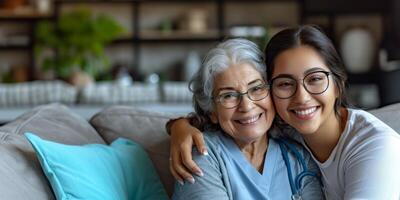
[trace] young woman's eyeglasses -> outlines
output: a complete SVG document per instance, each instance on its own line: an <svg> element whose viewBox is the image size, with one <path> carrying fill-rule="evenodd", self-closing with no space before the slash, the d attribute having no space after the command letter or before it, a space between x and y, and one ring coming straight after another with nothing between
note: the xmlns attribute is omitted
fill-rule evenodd
<svg viewBox="0 0 400 200"><path fill-rule="evenodd" d="M332 73L325 71L316 71L308 74L302 79L302 84L305 89L308 93L316 95L317 94L321 94L327 90L329 86L329 75ZM281 99L286 99L290 98L295 95L298 87L298 81L291 76L286 75L284 76L279 76L271 80L271 89L273 94L277 97Z"/></svg>
<svg viewBox="0 0 400 200"><path fill-rule="evenodd" d="M237 106L241 103L242 97L243 96L247 94L247 96L250 100L255 101L259 101L267 97L269 93L269 85L267 84L262 84L249 88L246 92L242 93L238 92L229 92L223 93L214 98L216 102L222 105L223 107L228 109L233 108Z"/></svg>

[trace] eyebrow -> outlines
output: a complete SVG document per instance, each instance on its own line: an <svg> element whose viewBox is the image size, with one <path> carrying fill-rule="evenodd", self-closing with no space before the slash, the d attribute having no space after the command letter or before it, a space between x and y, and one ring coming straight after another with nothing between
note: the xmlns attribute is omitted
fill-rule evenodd
<svg viewBox="0 0 400 200"><path fill-rule="evenodd" d="M326 71L327 70L321 67L314 67L312 68L311 68L305 71L303 74L306 75L312 72L319 71L324 70L322 71Z"/></svg>
<svg viewBox="0 0 400 200"><path fill-rule="evenodd" d="M305 71L303 73L304 76L310 73L317 71L326 71L326 69L321 67L315 67L308 69ZM279 74L279 75L273 78L273 79L279 77L289 77L293 78L293 75L291 74Z"/></svg>
<svg viewBox="0 0 400 200"><path fill-rule="evenodd" d="M237 90L235 88L231 87L221 87L223 88L219 88L216 92L219 92L223 90ZM264 82L260 79L256 79L252 81L247 84L248 86L258 82Z"/></svg>

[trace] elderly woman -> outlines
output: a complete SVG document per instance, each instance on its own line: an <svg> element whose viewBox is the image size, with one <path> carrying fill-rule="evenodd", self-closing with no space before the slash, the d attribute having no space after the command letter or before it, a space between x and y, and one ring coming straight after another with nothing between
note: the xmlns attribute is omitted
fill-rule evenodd
<svg viewBox="0 0 400 200"><path fill-rule="evenodd" d="M305 150L299 145L289 140L277 137L273 139L271 135L278 135L277 129L271 128L275 115L275 111L269 95L269 86L266 81L265 73L266 69L262 54L255 43L242 39L231 39L220 44L209 52L205 59L203 65L192 79L189 86L193 94L193 100L196 113L195 124L204 131L204 136L208 151L208 156L203 156L197 151L193 149L193 158L203 171L188 183L184 183L180 181L176 184L173 199L286 199L323 199L317 168Z"/></svg>

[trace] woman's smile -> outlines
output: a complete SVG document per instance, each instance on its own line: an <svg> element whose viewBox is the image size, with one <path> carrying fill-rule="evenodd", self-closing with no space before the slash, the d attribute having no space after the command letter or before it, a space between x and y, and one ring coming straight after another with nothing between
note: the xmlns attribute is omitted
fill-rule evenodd
<svg viewBox="0 0 400 200"><path fill-rule="evenodd" d="M249 125L253 125L260 121L261 116L262 118L263 113L262 113L248 117L243 117L239 119L236 119L234 120L235 122L240 124L241 125L245 125L245 126Z"/></svg>
<svg viewBox="0 0 400 200"><path fill-rule="evenodd" d="M290 109L291 113L294 114L295 117L301 120L309 120L313 118L316 115L320 108L319 106L311 106L313 107L298 108Z"/></svg>

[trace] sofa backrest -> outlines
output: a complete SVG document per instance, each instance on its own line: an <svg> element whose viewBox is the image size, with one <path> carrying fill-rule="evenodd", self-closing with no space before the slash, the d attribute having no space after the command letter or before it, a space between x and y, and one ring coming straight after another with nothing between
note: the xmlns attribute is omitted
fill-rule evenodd
<svg viewBox="0 0 400 200"><path fill-rule="evenodd" d="M161 180L169 196L172 194L174 186L174 180L169 171L169 137L165 130L165 125L168 120L173 117L177 117L175 115L149 111L139 109L127 106L113 106L104 110L93 116L90 122L92 125L108 144L110 143L119 137L122 137L130 139L140 144L147 152L150 157Z"/></svg>
<svg viewBox="0 0 400 200"><path fill-rule="evenodd" d="M400 103L396 103L398 104L394 104L377 109L372 110L368 111L373 114L392 128L398 133L400 134Z"/></svg>

